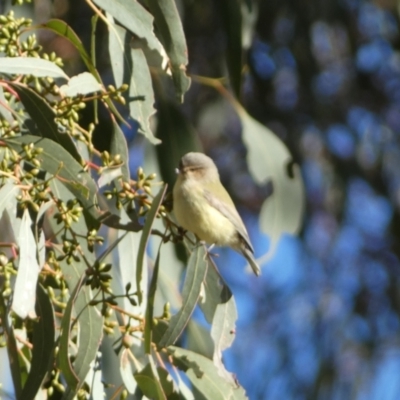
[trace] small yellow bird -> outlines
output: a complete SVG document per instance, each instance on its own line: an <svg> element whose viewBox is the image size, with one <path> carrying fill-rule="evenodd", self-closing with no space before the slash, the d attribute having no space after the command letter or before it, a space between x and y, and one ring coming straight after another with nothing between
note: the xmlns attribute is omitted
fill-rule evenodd
<svg viewBox="0 0 400 400"><path fill-rule="evenodd" d="M244 256L257 276L261 273L260 268L254 258L254 251L244 224L236 209L230 196L220 181L218 170L212 159L202 153L190 152L183 156L177 169L178 177L173 190L173 210L178 223L185 229L192 232L200 239L212 245L225 246L233 248Z"/></svg>

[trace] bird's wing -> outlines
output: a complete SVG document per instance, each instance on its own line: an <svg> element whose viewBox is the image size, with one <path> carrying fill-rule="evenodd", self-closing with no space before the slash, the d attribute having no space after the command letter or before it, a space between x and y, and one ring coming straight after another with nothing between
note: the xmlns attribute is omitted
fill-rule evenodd
<svg viewBox="0 0 400 400"><path fill-rule="evenodd" d="M225 190L222 194L223 200L220 200L209 191L205 189L204 191L204 195L209 204L216 209L230 221L233 223L240 236L243 240L246 246L254 253L254 250L252 246L246 229L243 222L234 205L229 195Z"/></svg>

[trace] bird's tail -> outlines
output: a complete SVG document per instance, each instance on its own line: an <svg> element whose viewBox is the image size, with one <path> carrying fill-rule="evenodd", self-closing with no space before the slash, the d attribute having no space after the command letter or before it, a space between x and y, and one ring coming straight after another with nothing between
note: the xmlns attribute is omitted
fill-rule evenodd
<svg viewBox="0 0 400 400"><path fill-rule="evenodd" d="M242 248L241 251L241 252L246 259L247 260L256 276L258 276L261 274L261 270L255 259L253 254L250 249L246 248Z"/></svg>

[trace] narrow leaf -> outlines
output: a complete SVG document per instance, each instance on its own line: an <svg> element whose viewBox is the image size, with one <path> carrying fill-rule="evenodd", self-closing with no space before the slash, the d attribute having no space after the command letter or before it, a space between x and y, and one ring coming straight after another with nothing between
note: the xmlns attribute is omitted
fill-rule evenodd
<svg viewBox="0 0 400 400"><path fill-rule="evenodd" d="M82 59L86 66L92 74L96 76L97 71L92 63L91 59L84 47L80 39L69 25L63 21L56 19L52 19L47 22L39 26L50 30L59 35L63 37L73 44L78 51Z"/></svg>
<svg viewBox="0 0 400 400"><path fill-rule="evenodd" d="M55 326L54 310L48 295L42 286L38 284L37 292L36 312L38 316L37 320L33 322L33 338L32 342L33 346L32 354L31 367L20 398L26 400L34 400L45 378L47 373L51 370L54 356Z"/></svg>
<svg viewBox="0 0 400 400"><path fill-rule="evenodd" d="M165 185L154 198L150 209L146 215L146 221L144 225L141 237L140 242L136 264L136 279L138 298L139 304L141 304L143 299L143 293L141 287L143 267L143 263L144 257L152 226L165 195L167 187L167 185Z"/></svg>
<svg viewBox="0 0 400 400"><path fill-rule="evenodd" d="M149 141L154 144L159 143L159 140L155 138L150 126L150 117L155 113L153 88L148 64L142 49L132 49L130 35L124 28L117 25L111 25L109 35L109 49L113 70L114 78L117 86L121 86L124 83L128 85L129 91L123 93L126 101L129 106L131 118L137 121L140 125L139 132L146 136Z"/></svg>
<svg viewBox="0 0 400 400"><path fill-rule="evenodd" d="M167 347L176 342L189 320L199 299L202 284L206 276L208 265L207 261L205 259L206 255L206 251L203 246L197 246L193 251L189 259L189 261L182 293L182 307L177 314L172 317L169 323L169 326L163 337L159 343L159 347Z"/></svg>
<svg viewBox="0 0 400 400"><path fill-rule="evenodd" d="M59 345L58 358L58 365L69 388L75 391L79 388L80 380L75 371L71 363L69 355L69 346L71 329L72 317L72 313L74 308L74 304L81 288L84 280L84 276L83 274L80 280L79 280L72 293L65 309L63 317L61 323L61 329Z"/></svg>
<svg viewBox="0 0 400 400"><path fill-rule="evenodd" d="M36 257L37 252L37 248L34 236L31 228L32 222L28 209L25 209L22 217L20 229L18 237L19 257L18 273L15 284L12 306L12 309L20 318L25 319L26 317L35 318L36 316L35 308L36 294L36 286L40 269L38 261Z"/></svg>
<svg viewBox="0 0 400 400"><path fill-rule="evenodd" d="M10 74L15 75L32 75L36 77L45 77L60 78L69 79L62 69L52 62L44 59L39 58L27 57L5 57L1 59L0 68L0 73Z"/></svg>
<svg viewBox="0 0 400 400"><path fill-rule="evenodd" d="M79 162L82 160L75 145L69 135L59 132L58 127L55 121L55 114L53 110L45 100L31 89L22 84L14 83L10 84L18 94L21 101L30 117L35 122L36 126L27 125L32 135L40 136L44 138L50 139L60 145L67 151Z"/></svg>
<svg viewBox="0 0 400 400"><path fill-rule="evenodd" d="M151 349L152 336L153 322L153 312L158 276L160 261L161 246L162 242L161 241L158 251L155 263L152 277L148 294L147 303L145 322L144 341L145 339L145 352L150 355Z"/></svg>
<svg viewBox="0 0 400 400"><path fill-rule="evenodd" d="M176 91L177 98L182 102L183 96L190 87L190 79L186 74L186 67L188 63L188 52L184 33L181 20L174 0L148 0L147 3L155 19L156 26L158 27L161 42L166 50L170 60L169 66L170 66Z"/></svg>

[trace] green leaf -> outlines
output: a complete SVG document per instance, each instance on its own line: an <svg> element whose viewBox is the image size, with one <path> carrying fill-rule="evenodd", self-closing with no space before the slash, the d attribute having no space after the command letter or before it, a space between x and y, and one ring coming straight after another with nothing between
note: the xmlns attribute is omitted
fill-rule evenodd
<svg viewBox="0 0 400 400"><path fill-rule="evenodd" d="M137 381L138 385L144 396L148 397L149 399L158 400L166 400L167 398L164 392L162 387L157 373L151 363L148 363L142 370L134 375L136 381Z"/></svg>
<svg viewBox="0 0 400 400"><path fill-rule="evenodd" d="M31 364L31 368L20 398L26 400L34 400L45 378L47 373L51 370L53 362L54 356L55 326L55 320L53 307L48 295L42 285L37 285L36 311L38 318L33 323L33 338L32 342L33 346Z"/></svg>
<svg viewBox="0 0 400 400"><path fill-rule="evenodd" d="M124 83L128 85L129 90L123 93L130 110L130 117L140 124L139 132L143 134L151 143L157 144L161 141L155 138L150 126L150 117L155 113L154 104L154 95L149 68L146 59L142 50L131 48L130 34L122 27L115 25L111 25L109 35L109 49L115 82L118 87Z"/></svg>
<svg viewBox="0 0 400 400"><path fill-rule="evenodd" d="M118 123L114 119L113 124L113 130L111 139L110 150L110 154L113 156L120 154L122 163L121 169L122 175L124 181L129 181L130 179L129 163L128 148L126 139Z"/></svg>
<svg viewBox="0 0 400 400"><path fill-rule="evenodd" d="M2 57L0 65L0 73L15 75L32 75L36 77L45 77L60 78L69 79L62 69L52 62L44 59L39 58L27 57Z"/></svg>
<svg viewBox="0 0 400 400"><path fill-rule="evenodd" d="M145 352L150 355L151 352L152 333L153 325L153 312L155 297L157 286L158 276L160 261L161 248L162 242L161 242L159 247L158 252L154 266L154 268L148 294L145 321L144 342L145 340Z"/></svg>
<svg viewBox="0 0 400 400"><path fill-rule="evenodd" d="M31 89L24 85L16 83L9 83L18 94L21 101L29 115L36 124L36 128L30 125L28 127L32 135L39 136L52 140L62 146L66 150L79 162L82 160L75 145L69 135L59 132L58 127L55 121L55 114L53 110L43 98L37 94Z"/></svg>
<svg viewBox="0 0 400 400"><path fill-rule="evenodd" d="M272 180L273 188L273 194L264 202L260 215L261 230L270 236L271 242L269 254L272 254L277 242L281 235L285 233L294 234L300 229L304 213L305 201L304 189L299 167L293 163L291 155L282 141L270 130L248 115L245 111L241 110L239 114L242 124L243 130L242 134L244 143L249 151L247 157L249 169L256 183L262 185Z"/></svg>
<svg viewBox="0 0 400 400"><path fill-rule="evenodd" d="M89 372L91 362L95 359L101 340L103 333L103 318L99 313L95 307L88 305L92 298L89 287L84 287L81 291L75 304L75 309L78 316L79 330L79 346L77 355L73 365L75 373L81 385ZM71 399L75 398L76 393L74 388L70 387L70 392L69 397L65 395L65 399Z"/></svg>
<svg viewBox="0 0 400 400"><path fill-rule="evenodd" d="M175 346L171 346L168 351L172 356L175 364L178 368L184 371L193 385L206 399L213 400L242 400L247 399L244 389L242 387L233 385L219 376L216 368L212 361L207 358L188 350L182 349Z"/></svg>
<svg viewBox="0 0 400 400"><path fill-rule="evenodd" d="M182 102L183 96L189 88L191 80L186 74L186 67L188 63L188 50L181 20L174 0L148 0L147 3L155 19L155 23L157 27L161 42L166 50L170 61L169 65L171 69L173 79L175 86L177 98Z"/></svg>
<svg viewBox="0 0 400 400"><path fill-rule="evenodd" d="M61 323L61 327L58 356L58 365L68 386L68 390L76 391L79 387L81 383L79 378L74 369L70 360L69 348L72 320L72 313L74 308L74 304L81 289L85 277L83 274L71 294L64 312Z"/></svg>
<svg viewBox="0 0 400 400"><path fill-rule="evenodd" d="M176 342L189 320L199 299L202 284L206 276L208 265L207 261L205 260L206 254L205 247L200 245L195 248L190 256L187 270L182 292L182 303L183 305L179 312L170 319L169 326L163 337L159 343L159 347L167 347Z"/></svg>
<svg viewBox="0 0 400 400"><path fill-rule="evenodd" d="M99 78L98 80L100 83L100 79L98 73L92 62L90 57L86 51L80 39L69 25L63 21L56 19L52 19L47 22L39 25L39 27L50 30L63 37L73 44L78 51L82 59L86 66L93 75Z"/></svg>
<svg viewBox="0 0 400 400"><path fill-rule="evenodd" d="M84 72L71 78L67 84L60 87L60 91L64 96L73 97L80 95L84 95L95 92L102 92L103 88L96 78L89 72Z"/></svg>
<svg viewBox="0 0 400 400"><path fill-rule="evenodd" d="M28 317L32 318L36 318L35 305L37 280L41 269L36 256L37 252L37 248L35 238L32 231L32 221L28 209L25 208L21 221L17 242L19 249L19 255L18 272L15 283L12 303L11 308L20 318L24 319Z"/></svg>
<svg viewBox="0 0 400 400"><path fill-rule="evenodd" d="M227 43L226 57L230 80L231 85L237 98L240 98L243 61L242 38L242 23L241 0L224 0L220 2L221 10L221 14L223 19Z"/></svg>
<svg viewBox="0 0 400 400"><path fill-rule="evenodd" d="M123 0L115 0L111 1L107 0L94 0L95 3L110 14L125 27L136 36L140 38L145 39L149 48L158 51L161 55L163 50L161 45L154 33L153 28L153 18L151 15L139 2L133 1L128 2Z"/></svg>
<svg viewBox="0 0 400 400"><path fill-rule="evenodd" d="M139 304L141 304L143 299L143 295L141 287L142 276L144 255L145 255L147 245L151 231L151 229L166 192L167 186L166 184L159 192L154 198L150 209L146 215L146 219L141 236L137 258L136 267L136 277L137 291Z"/></svg>

